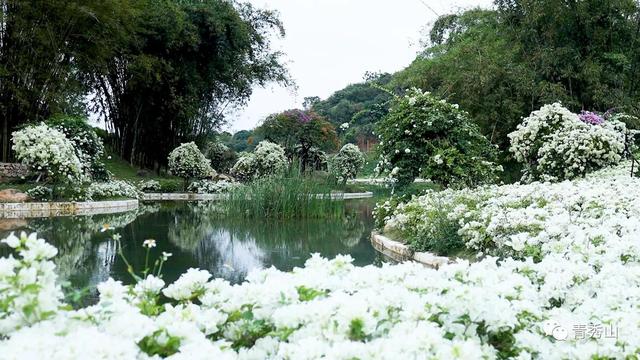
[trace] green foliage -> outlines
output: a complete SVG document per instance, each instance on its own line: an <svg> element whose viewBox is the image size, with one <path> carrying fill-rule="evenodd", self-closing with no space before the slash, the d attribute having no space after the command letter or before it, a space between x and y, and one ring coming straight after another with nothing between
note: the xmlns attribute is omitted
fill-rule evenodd
<svg viewBox="0 0 640 360"><path fill-rule="evenodd" d="M349 339L353 341L365 341L368 337L364 329L365 324L363 320L359 318L355 318L350 321L349 327Z"/></svg>
<svg viewBox="0 0 640 360"><path fill-rule="evenodd" d="M340 136L343 141L361 144L374 143L378 141L373 133L375 123L381 119L388 112L388 105L393 96L378 87L388 85L392 78L391 74L385 73L381 74L366 74L364 82L349 85L343 89L337 91L325 100L313 102L310 108L338 127L345 123L349 124L349 128L341 131Z"/></svg>
<svg viewBox="0 0 640 360"><path fill-rule="evenodd" d="M308 168L311 168L315 162L313 147L325 151L335 150L339 142L334 126L323 118L314 112L294 109L269 116L259 128L255 132L261 135L266 139L279 144L284 147L290 160L295 158L299 160L301 170L304 171Z"/></svg>
<svg viewBox="0 0 640 360"><path fill-rule="evenodd" d="M210 160L213 168L217 171L221 172L228 173L233 165L237 160L237 154L226 145L216 141L214 141L207 144L205 152L206 157Z"/></svg>
<svg viewBox="0 0 640 360"><path fill-rule="evenodd" d="M6 0L0 7L0 92L0 154L3 161L10 160L9 137L12 132L25 123L42 121L57 113L77 115L83 115L85 111L84 96L90 91L83 72L78 69L81 63L87 64L94 61L129 28L135 6L132 0L116 0L110 1L92 0L80 1L54 0L31 2L16 0Z"/></svg>
<svg viewBox="0 0 640 360"><path fill-rule="evenodd" d="M92 69L92 83L96 92L105 100L98 104L109 116L108 120L119 139L118 150L125 159L140 164L165 163L168 152L180 142L192 140L202 142L225 122L224 114L227 107L242 104L247 101L254 85L274 81L288 84L288 76L280 61L280 54L271 50L269 38L274 34L283 34L283 28L275 12L257 9L247 3L212 0L200 1L147 1L135 22L136 26L127 41L103 57L104 68ZM121 79L128 79L126 86L119 86Z"/></svg>
<svg viewBox="0 0 640 360"><path fill-rule="evenodd" d="M232 218L241 218L258 219L262 218L277 219L326 218L336 218L344 215L344 202L339 200L331 200L331 188L295 171L291 171L286 177L270 177L257 180L247 185L231 190L227 199L221 201L221 213L225 216Z"/></svg>
<svg viewBox="0 0 640 360"><path fill-rule="evenodd" d="M150 356L157 355L161 357L168 357L178 352L181 341L179 337L170 335L166 330L157 330L151 335L145 337L137 344L143 352Z"/></svg>
<svg viewBox="0 0 640 360"><path fill-rule="evenodd" d="M81 115L85 113L84 103L86 95L92 94L91 110L104 116L114 138L112 145L125 160L138 165L165 165L168 153L179 143L193 140L202 142L225 122L225 110L229 107L243 104L248 100L254 86L273 81L289 85L288 75L280 59L280 53L272 50L270 40L273 35L284 35L284 30L275 12L255 8L249 3L222 0L186 1L162 0L67 1L55 0L31 4L15 0L7 0L0 8L3 25L0 29L0 106L2 158L8 159L8 134L21 124L44 119L55 113Z"/></svg>
<svg viewBox="0 0 640 360"><path fill-rule="evenodd" d="M327 295L327 291L323 290L318 290L313 288L309 288L303 285L302 286L298 286L296 289L298 293L299 297L299 300L304 302L306 301L310 301L318 297Z"/></svg>
<svg viewBox="0 0 640 360"><path fill-rule="evenodd" d="M38 201L47 201L51 200L53 193L53 192L52 188L45 186L39 185L34 187L27 190L26 193L31 199Z"/></svg>
<svg viewBox="0 0 640 360"><path fill-rule="evenodd" d="M515 130L520 118L546 103L560 101L571 110L616 108L635 114L639 113L637 105L640 94L636 80L640 71L640 43L637 41L639 5L631 0L600 1L592 0L569 2L550 0L495 0L496 10L473 9L457 14L443 16L435 22L423 52L409 67L395 75L390 85L397 87L417 87L429 91L458 104L469 113L484 134L503 149L508 146L507 134Z"/></svg>
<svg viewBox="0 0 640 360"><path fill-rule="evenodd" d="M472 186L495 181L498 168L494 163L497 157L495 149L481 133L476 125L472 123L467 113L458 109L458 105L453 105L430 94L413 88L406 95L395 100L388 115L377 125L381 141L378 147L382 157L378 170L388 173L402 187L409 185L418 177L424 178L445 186Z"/></svg>

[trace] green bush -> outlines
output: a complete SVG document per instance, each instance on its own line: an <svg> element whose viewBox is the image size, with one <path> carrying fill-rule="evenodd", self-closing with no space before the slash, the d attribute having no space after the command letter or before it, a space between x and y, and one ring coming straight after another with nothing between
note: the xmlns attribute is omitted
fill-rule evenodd
<svg viewBox="0 0 640 360"><path fill-rule="evenodd" d="M224 144L217 142L210 142L206 148L205 155L211 162L212 167L219 172L228 173L236 161L238 157L236 153Z"/></svg>
<svg viewBox="0 0 640 360"><path fill-rule="evenodd" d="M495 182L501 167L496 165L497 151L480 132L479 128L470 119L468 114L454 105L418 89L412 89L407 92L405 96L396 98L388 115L379 122L377 129L380 139L378 148L382 156L377 169L378 173L387 174L401 186L409 185L418 177L424 178L445 186L475 186L481 184Z"/></svg>

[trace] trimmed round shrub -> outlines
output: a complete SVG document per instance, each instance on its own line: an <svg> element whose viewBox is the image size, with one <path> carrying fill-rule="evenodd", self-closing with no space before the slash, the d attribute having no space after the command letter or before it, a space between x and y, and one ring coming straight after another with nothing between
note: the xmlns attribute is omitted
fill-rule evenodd
<svg viewBox="0 0 640 360"><path fill-rule="evenodd" d="M21 130L13 132L12 137L13 144L12 148L14 151L17 159L21 162L31 167L35 170L44 172L50 180L55 182L70 183L76 183L81 182L83 177L82 170L82 165L76 154L73 143L61 131L42 123L40 124L26 127Z"/></svg>
<svg viewBox="0 0 640 360"><path fill-rule="evenodd" d="M216 170L220 172L228 173L230 169L233 165L237 159L236 153L224 144L217 142L212 142L207 145L206 151L206 156L211 162L212 167Z"/></svg>
<svg viewBox="0 0 640 360"><path fill-rule="evenodd" d="M172 151L171 152L168 157L168 163L171 173L176 176L186 179L193 179L191 178L201 179L208 176L212 173L212 169L210 165L210 161L205 157L194 142L190 142L188 143L183 143Z"/></svg>
<svg viewBox="0 0 640 360"><path fill-rule="evenodd" d="M272 143L268 141L261 141L257 146L253 153L242 153L239 159L231 170L231 174L237 179L245 182L254 180L260 178L282 174L286 169L288 164L284 149L280 145Z"/></svg>
<svg viewBox="0 0 640 360"><path fill-rule="evenodd" d="M587 173L617 163L621 160L624 153L627 129L623 122L613 119L606 120L595 113L584 112L580 115L573 113L558 103L553 103L542 107L523 120L516 130L509 135L511 142L510 150L517 161L523 164L523 180L528 182L537 180L548 181L559 181L585 175Z"/></svg>
<svg viewBox="0 0 640 360"><path fill-rule="evenodd" d="M365 157L356 145L352 144L345 144L336 155L332 157L329 163L329 171L334 176L338 183L344 184L347 180L355 178L357 174L362 168L365 162Z"/></svg>
<svg viewBox="0 0 640 360"><path fill-rule="evenodd" d="M401 186L406 186L419 177L426 179L445 186L471 186L495 182L501 167L496 165L497 155L496 149L480 132L478 126L471 121L469 115L457 106L418 89L411 89L403 96L395 99L388 114L378 123L377 130L380 139L379 148L382 157L377 167L378 174L386 174Z"/></svg>

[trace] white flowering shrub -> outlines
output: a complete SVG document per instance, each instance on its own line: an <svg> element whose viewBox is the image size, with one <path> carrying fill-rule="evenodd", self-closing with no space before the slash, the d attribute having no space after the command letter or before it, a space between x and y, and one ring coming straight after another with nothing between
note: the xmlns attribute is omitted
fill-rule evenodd
<svg viewBox="0 0 640 360"><path fill-rule="evenodd" d="M104 146L102 141L93 128L88 124L86 119L77 117L62 116L56 117L47 121L48 125L64 133L65 135L72 143L77 156L82 166L82 170L86 175L98 180L109 180L109 175L104 165L101 160L104 154Z"/></svg>
<svg viewBox="0 0 640 360"><path fill-rule="evenodd" d="M333 156L329 162L329 171L336 179L338 183L345 184L347 180L353 179L362 168L365 162L365 157L356 145L352 144L345 144L335 156Z"/></svg>
<svg viewBox="0 0 640 360"><path fill-rule="evenodd" d="M193 182L187 187L187 191L200 194L216 194L229 192L231 190L240 186L238 183L222 180L218 181L206 180L198 180Z"/></svg>
<svg viewBox="0 0 640 360"><path fill-rule="evenodd" d="M37 125L29 126L12 134L13 149L16 157L19 161L31 167L35 170L44 172L53 182L72 183L77 183L83 180L82 165L75 152L73 144L62 132L42 123Z"/></svg>
<svg viewBox="0 0 640 360"><path fill-rule="evenodd" d="M139 191L135 186L128 182L123 180L112 180L112 181L101 183L93 183L89 185L86 192L87 200L97 200L117 198L125 198L138 199L140 194Z"/></svg>
<svg viewBox="0 0 640 360"><path fill-rule="evenodd" d="M156 180L144 180L139 182L138 187L139 191L143 192L144 193L156 193L161 192L161 184Z"/></svg>
<svg viewBox="0 0 640 360"><path fill-rule="evenodd" d="M209 160L202 154L194 142L182 144L173 150L171 152L168 157L168 163L171 173L176 176L186 179L200 179L211 175L212 171Z"/></svg>
<svg viewBox="0 0 640 360"><path fill-rule="evenodd" d="M253 153L241 152L238 159L232 168L231 167L230 173L234 178L242 182L248 182L252 180L255 176L257 171L257 165L255 157Z"/></svg>
<svg viewBox="0 0 640 360"><path fill-rule="evenodd" d="M381 154L381 159L377 167L377 173L388 175L402 187L411 183L417 178L430 179L435 183L447 186L474 186L480 184L494 182L501 167L496 165L497 153L495 148L480 132L479 128L470 119L467 113L459 109L457 105L451 104L419 89L411 89L402 97L397 98L392 105L389 112L376 126L380 141L378 148Z"/></svg>
<svg viewBox="0 0 640 360"><path fill-rule="evenodd" d="M558 103L543 106L524 120L515 131L510 134L511 144L510 150L514 155L516 160L524 164L523 181L530 181L537 180L554 181L570 179L619 162L625 149L625 135L627 131L624 123L614 119L605 120L592 113L574 114Z"/></svg>
<svg viewBox="0 0 640 360"><path fill-rule="evenodd" d="M261 178L282 174L287 169L288 163L284 149L280 145L266 141L261 141L257 146L253 153L241 153L238 160L231 170L231 175L241 181L246 182Z"/></svg>

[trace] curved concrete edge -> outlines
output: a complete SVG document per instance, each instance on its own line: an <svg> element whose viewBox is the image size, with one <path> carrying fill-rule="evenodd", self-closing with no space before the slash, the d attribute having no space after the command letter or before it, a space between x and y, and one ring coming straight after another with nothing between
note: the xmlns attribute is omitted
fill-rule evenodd
<svg viewBox="0 0 640 360"><path fill-rule="evenodd" d="M414 252L406 245L400 242L391 239L374 231L371 235L371 242L375 250L397 261L414 261L436 269L445 264L451 263L454 261L447 257L439 256L429 252Z"/></svg>
<svg viewBox="0 0 640 360"><path fill-rule="evenodd" d="M185 193L144 193L142 196L142 200L147 201L204 201L221 200L226 198L226 194L207 194Z"/></svg>
<svg viewBox="0 0 640 360"><path fill-rule="evenodd" d="M381 186L392 185L392 182L385 178L357 178L353 179L347 180L347 184L373 185L377 185ZM413 183L428 183L432 181L428 179L416 178Z"/></svg>
<svg viewBox="0 0 640 360"><path fill-rule="evenodd" d="M139 205L138 200L134 199L128 200L102 201L78 202L38 202L16 203L0 203L0 218L5 219L35 218L59 216L87 215L108 214L123 212L137 209Z"/></svg>
<svg viewBox="0 0 640 360"><path fill-rule="evenodd" d="M207 194L185 193L144 193L141 200L148 201L213 201L226 199L228 195L224 194ZM365 199L373 197L373 192L363 192L361 193L331 193L331 199L336 200ZM324 197L323 193L318 195L317 197Z"/></svg>
<svg viewBox="0 0 640 360"><path fill-rule="evenodd" d="M334 199L350 200L353 199L361 199L370 198L374 196L373 192L363 192L359 193L331 193L331 198Z"/></svg>

